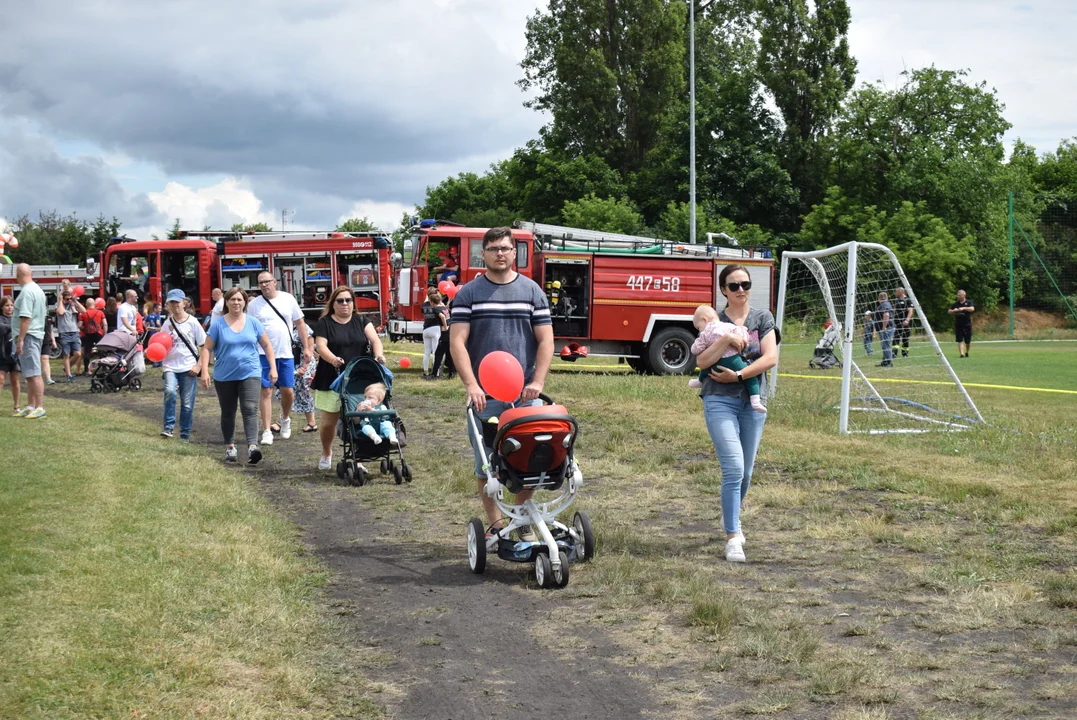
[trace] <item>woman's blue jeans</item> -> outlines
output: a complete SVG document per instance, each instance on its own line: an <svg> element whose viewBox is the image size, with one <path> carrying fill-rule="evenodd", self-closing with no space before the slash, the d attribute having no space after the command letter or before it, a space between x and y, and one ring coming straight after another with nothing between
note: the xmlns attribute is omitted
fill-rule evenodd
<svg viewBox="0 0 1077 720"><path fill-rule="evenodd" d="M165 430L173 431L176 421L176 404L179 397L181 407L179 420L181 437L189 437L193 423L193 412L196 394L198 378L185 372L178 374L167 370L163 373L164 387L164 411L163 424Z"/></svg>
<svg viewBox="0 0 1077 720"><path fill-rule="evenodd" d="M721 466L722 474L721 502L724 530L729 534L737 533L740 529L739 517L741 504L749 489L756 454L767 415L753 411L747 398L710 395L704 395L703 402L705 421Z"/></svg>

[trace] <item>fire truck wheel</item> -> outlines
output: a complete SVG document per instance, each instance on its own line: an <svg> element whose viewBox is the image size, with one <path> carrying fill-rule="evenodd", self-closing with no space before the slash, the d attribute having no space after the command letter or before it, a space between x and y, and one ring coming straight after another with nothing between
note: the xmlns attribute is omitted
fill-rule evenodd
<svg viewBox="0 0 1077 720"><path fill-rule="evenodd" d="M693 335L685 329L680 327L668 327L658 332L651 340L647 348L647 359L654 372L661 375L688 375L695 369L695 359L690 349L694 339Z"/></svg>

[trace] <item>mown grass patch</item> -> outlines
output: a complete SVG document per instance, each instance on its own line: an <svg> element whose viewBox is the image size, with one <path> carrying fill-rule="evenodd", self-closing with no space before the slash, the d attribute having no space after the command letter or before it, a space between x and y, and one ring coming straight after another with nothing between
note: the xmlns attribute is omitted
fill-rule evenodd
<svg viewBox="0 0 1077 720"><path fill-rule="evenodd" d="M355 669L365 662L360 648L346 648L339 639L341 631L321 604L326 573L299 545L294 528L276 515L252 488L252 476L209 460L198 446L165 443L148 451L145 438L156 433L151 425L120 412L52 398L47 420L0 419L0 663L0 718L103 717L380 717L383 713L371 699L380 688L368 685Z"/></svg>

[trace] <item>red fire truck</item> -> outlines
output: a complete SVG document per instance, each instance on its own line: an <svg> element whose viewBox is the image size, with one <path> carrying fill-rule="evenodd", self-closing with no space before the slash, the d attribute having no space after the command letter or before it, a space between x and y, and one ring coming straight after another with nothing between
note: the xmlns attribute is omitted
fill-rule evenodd
<svg viewBox="0 0 1077 720"><path fill-rule="evenodd" d="M271 272L278 281L278 289L294 295L310 321L318 316L332 289L341 284L348 284L356 295L357 309L384 324L388 318L391 271L391 242L383 233L304 232L256 233L206 231L181 233L181 238L174 240L132 241L120 240L109 245L104 252L101 267L106 292L111 296L130 288L158 302L172 289L179 289L194 300L199 314L208 314L212 309L211 291L215 288L228 289L235 285L257 293L257 275L265 270Z"/></svg>
<svg viewBox="0 0 1077 720"><path fill-rule="evenodd" d="M580 346L587 346L588 354L621 358L637 371L661 374L688 374L696 367L689 349L696 334L691 320L695 307L704 303L722 307L717 285L718 274L726 264L735 263L745 266L753 282L753 299L773 310L774 259L770 248L679 244L661 240L532 223L517 223L512 235L517 245L516 271L540 283L550 300L557 354L567 361L578 359ZM428 283L435 285L446 264L444 258L454 257L461 284L484 272L481 243L485 228L468 228L445 222L424 221L404 243L402 262L394 281L394 306L389 324L390 339L421 335L422 310Z"/></svg>
<svg viewBox="0 0 1077 720"><path fill-rule="evenodd" d="M42 288L50 305L54 306L64 279L74 285L82 285L88 296L96 295L99 285L95 270L73 265L34 265L33 270L33 279ZM16 277L16 265L12 264L0 265L0 296L8 296L17 297L20 290Z"/></svg>

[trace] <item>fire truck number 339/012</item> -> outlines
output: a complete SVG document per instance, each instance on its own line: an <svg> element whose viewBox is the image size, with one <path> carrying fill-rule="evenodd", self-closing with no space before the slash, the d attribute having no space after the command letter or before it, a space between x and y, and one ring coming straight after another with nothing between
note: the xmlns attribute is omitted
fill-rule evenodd
<svg viewBox="0 0 1077 720"><path fill-rule="evenodd" d="M681 282L681 278L676 276L665 276L657 277L646 275L630 275L627 280L626 285L629 289L643 291L676 292L680 290Z"/></svg>

